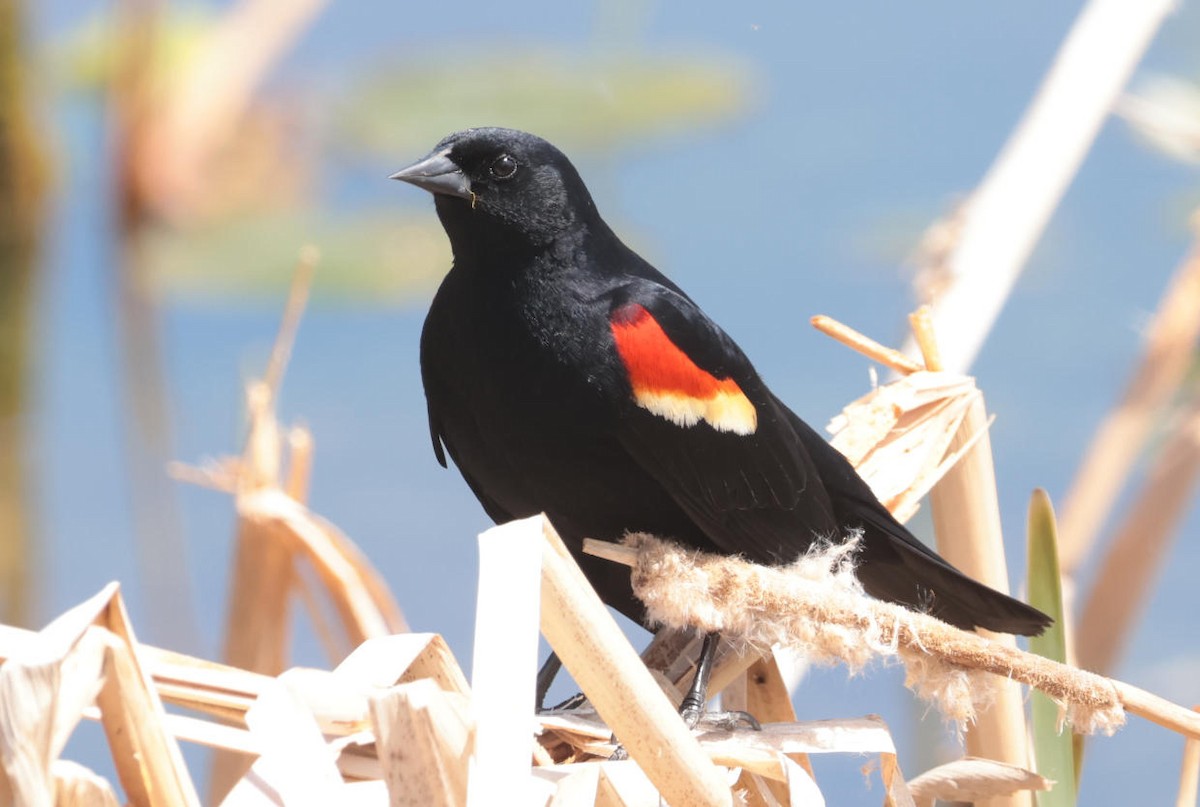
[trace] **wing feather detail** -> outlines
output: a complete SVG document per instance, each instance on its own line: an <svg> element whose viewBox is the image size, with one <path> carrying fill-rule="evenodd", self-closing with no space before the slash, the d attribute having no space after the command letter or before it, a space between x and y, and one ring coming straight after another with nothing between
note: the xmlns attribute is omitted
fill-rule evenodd
<svg viewBox="0 0 1200 807"><path fill-rule="evenodd" d="M703 420L717 431L746 435L753 434L757 428L757 411L733 378L719 378L701 368L673 342L646 308L633 302L614 312L610 324L618 354L627 372L635 403L640 407L681 427L692 427Z"/></svg>

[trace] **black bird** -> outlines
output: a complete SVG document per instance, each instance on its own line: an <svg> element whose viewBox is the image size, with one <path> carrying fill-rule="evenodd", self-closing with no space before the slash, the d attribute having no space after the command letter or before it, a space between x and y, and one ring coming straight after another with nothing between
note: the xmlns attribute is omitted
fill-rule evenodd
<svg viewBox="0 0 1200 807"><path fill-rule="evenodd" d="M444 467L447 451L489 516L498 523L545 511L603 600L636 621L645 621L626 569L581 553L583 538L617 540L632 530L662 535L707 552L739 555L762 564L789 564L815 542L862 529L857 574L870 595L923 610L957 626L1028 635L1040 633L1051 621L1044 613L966 577L928 548L890 515L843 456L773 395L739 347L678 286L626 246L602 219L581 177L565 155L540 137L507 128L477 128L449 135L426 157L392 176L434 193L436 211L452 245L453 265L432 302L421 337L421 367L434 452ZM704 705L707 675L699 675L682 711L693 724ZM701 656L707 670L716 647L716 636L709 636Z"/></svg>

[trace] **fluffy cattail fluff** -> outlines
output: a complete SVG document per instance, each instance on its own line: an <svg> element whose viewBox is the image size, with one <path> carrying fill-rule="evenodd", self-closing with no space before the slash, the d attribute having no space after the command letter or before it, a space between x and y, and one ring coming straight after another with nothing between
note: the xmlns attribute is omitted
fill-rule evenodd
<svg viewBox="0 0 1200 807"><path fill-rule="evenodd" d="M896 604L876 600L865 593L853 570L858 537L842 542L817 545L791 565L771 568L732 557L716 556L688 549L646 534L630 534L624 543L638 551L631 577L635 594L645 603L650 620L669 627L718 631L747 651L766 653L775 645L789 646L816 664L844 663L855 673L874 659L898 659L906 668L906 685L922 698L935 704L947 719L963 727L994 695L992 674L1008 677L1043 691L1059 703L1065 718L1077 733L1112 732L1124 723L1124 709L1108 679L1000 644Z"/></svg>

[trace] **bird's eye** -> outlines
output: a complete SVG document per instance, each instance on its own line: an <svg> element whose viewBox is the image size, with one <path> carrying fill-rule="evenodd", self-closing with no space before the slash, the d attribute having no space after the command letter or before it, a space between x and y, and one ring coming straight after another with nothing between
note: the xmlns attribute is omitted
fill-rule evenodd
<svg viewBox="0 0 1200 807"><path fill-rule="evenodd" d="M489 169L491 174L494 178L504 180L512 177L515 173L517 169L517 163L515 159L507 154L503 154L492 163Z"/></svg>

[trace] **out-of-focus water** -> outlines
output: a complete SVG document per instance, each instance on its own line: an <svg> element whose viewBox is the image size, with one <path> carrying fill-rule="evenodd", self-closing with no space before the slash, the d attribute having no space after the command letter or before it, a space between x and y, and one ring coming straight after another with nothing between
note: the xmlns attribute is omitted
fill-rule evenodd
<svg viewBox="0 0 1200 807"><path fill-rule="evenodd" d="M456 4L333 4L284 66L283 80L346 82L385 55L436 54L441 47L549 44L583 49L608 47L596 29L625 31L622 46L657 51L715 52L742 60L756 78L755 101L740 119L669 139L654 138L581 166L603 212L737 338L775 390L803 416L818 425L868 388L867 364L808 328L809 315L827 312L889 343L899 342L912 299L897 260L930 221L979 180L1031 96L1081 3L960 4L615 3L602 7L464 1ZM1022 580L1024 512L1030 489L1040 485L1060 499L1089 437L1129 373L1141 325L1187 245L1183 200L1196 197L1197 173L1143 149L1115 120L1106 126L977 363L977 379L997 417L992 434L1013 581ZM489 524L456 473L438 468L430 448L417 367L417 343L425 302L395 309L320 305L305 320L283 393L283 415L309 423L318 445L311 503L355 539L386 575L415 629L443 632L463 664L470 664L476 534ZM42 549L39 612L46 620L115 579L123 581L136 627L147 606L135 574L128 484L122 472L117 359L109 279L114 259L102 110L92 103L60 95L48 111L67 168L61 173L41 305L34 453ZM273 308L173 305L162 313L176 456L190 460L236 450L241 436L241 379L261 366L279 317ZM1120 675L1188 705L1200 701L1200 632L1196 631L1194 579L1200 564L1195 515L1187 520ZM1083 780L1082 804L1166 803L1174 791L1182 740L1136 719L1116 737L1090 743ZM930 759L913 737L923 706L913 706L896 670L877 670L852 680L838 669L815 672L796 698L802 718L882 714L896 733L904 770L914 774ZM218 494L184 488L181 494L200 637L188 651L214 657L219 646L233 519L229 501ZM1196 16L1186 10L1168 22L1146 65L1181 72L1195 68ZM860 803L863 792L855 759L817 767L830 803ZM53 0L37 6L39 36L48 42L79 14L78 4ZM418 154L398 151L389 160L334 182L375 183ZM393 184L383 190L434 216L423 193ZM75 758L103 770L101 745L83 741ZM461 125L507 122L478 120L464 108ZM302 640L299 653L316 662L316 649Z"/></svg>

